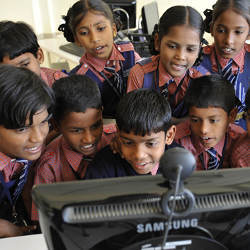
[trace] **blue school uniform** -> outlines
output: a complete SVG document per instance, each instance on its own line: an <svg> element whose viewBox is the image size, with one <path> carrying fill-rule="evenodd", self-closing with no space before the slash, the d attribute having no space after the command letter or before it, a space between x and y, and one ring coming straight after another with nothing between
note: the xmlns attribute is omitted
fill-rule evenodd
<svg viewBox="0 0 250 250"><path fill-rule="evenodd" d="M245 44L241 51L232 59L232 69L234 78L231 81L234 86L236 95L241 102L241 106L238 109L238 114L235 123L241 127L246 130L246 122L243 118L243 112L245 108L245 96L249 87L250 83L250 44ZM223 75L223 67L222 63L223 59L219 57L216 53L214 45L204 47L204 53L203 60L201 65L206 68L209 72Z"/></svg>
<svg viewBox="0 0 250 250"><path fill-rule="evenodd" d="M114 117L115 113L116 107L121 97L126 93L127 83L128 76L130 68L134 66L135 62L140 59L139 55L135 52L132 43L128 42L120 42L113 45L113 50L109 60L105 60L94 58L89 54L84 54L80 61L80 64L72 70L69 74L82 74L86 75L92 79L98 84L102 96L103 108L104 106L103 115L105 117Z"/></svg>
<svg viewBox="0 0 250 250"><path fill-rule="evenodd" d="M154 89L163 94L168 100L170 104L172 112L172 116L178 118L183 117L187 115L187 110L184 106L184 102L183 99L189 86L192 79L199 77L209 73L204 67L200 66L194 66L187 70L185 74L181 77L172 78L165 70L165 69L160 62L160 55L149 57L138 62L136 66L131 70L131 76L128 83L128 87L127 92L133 90L135 85L139 88L145 88Z"/></svg>

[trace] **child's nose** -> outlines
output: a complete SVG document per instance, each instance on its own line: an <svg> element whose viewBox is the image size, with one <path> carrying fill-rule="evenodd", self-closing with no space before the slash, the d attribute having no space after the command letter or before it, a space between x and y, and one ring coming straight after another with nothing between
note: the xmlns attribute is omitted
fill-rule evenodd
<svg viewBox="0 0 250 250"><path fill-rule="evenodd" d="M138 161L143 160L146 154L144 149L143 145L137 145L135 148L133 153L136 160Z"/></svg>
<svg viewBox="0 0 250 250"><path fill-rule="evenodd" d="M182 48L180 48L176 50L176 56L175 54L176 59L181 60L185 58L185 50Z"/></svg>
<svg viewBox="0 0 250 250"><path fill-rule="evenodd" d="M31 131L30 137L30 141L35 143L39 143L43 142L47 134L48 130L45 131L39 127L33 127Z"/></svg>
<svg viewBox="0 0 250 250"><path fill-rule="evenodd" d="M90 130L86 130L83 134L81 141L85 144L91 144L95 142L95 137L91 132Z"/></svg>
<svg viewBox="0 0 250 250"><path fill-rule="evenodd" d="M225 41L227 45L228 43L228 45L233 43L235 38L234 34L232 33L234 32L229 32L226 34Z"/></svg>
<svg viewBox="0 0 250 250"><path fill-rule="evenodd" d="M205 133L206 135L209 130L209 127L207 122L203 121L204 122L201 122L200 128L201 134L205 135Z"/></svg>
<svg viewBox="0 0 250 250"><path fill-rule="evenodd" d="M99 36L98 36L97 32L93 31L91 32L90 33L91 41L93 42L97 42L99 40Z"/></svg>

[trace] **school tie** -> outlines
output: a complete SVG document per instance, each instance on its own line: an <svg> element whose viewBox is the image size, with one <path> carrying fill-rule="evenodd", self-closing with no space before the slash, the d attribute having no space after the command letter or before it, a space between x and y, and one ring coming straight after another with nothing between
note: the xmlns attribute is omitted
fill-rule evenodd
<svg viewBox="0 0 250 250"><path fill-rule="evenodd" d="M113 77L113 85L120 95L123 95L124 94L126 90L125 90L123 85L122 83L121 76L116 72L114 67L104 67L104 71L105 70L110 73Z"/></svg>
<svg viewBox="0 0 250 250"><path fill-rule="evenodd" d="M168 90L168 86L175 81L173 80L175 79L171 79L166 83L165 84L162 88L161 90L161 94L166 98L168 98L169 91Z"/></svg>
<svg viewBox="0 0 250 250"><path fill-rule="evenodd" d="M233 61L231 58L228 62L228 63L222 71L222 76L233 84L235 91L235 93L237 97L241 102L242 104L240 108L239 106L239 111L237 112L240 112L244 110L244 103L246 92L246 90L244 86L241 82L237 80L237 78L238 72L235 76L232 72L232 67Z"/></svg>
<svg viewBox="0 0 250 250"><path fill-rule="evenodd" d="M26 183L28 175L29 167L30 165L28 160L21 159L17 159L16 162L16 163L24 165L23 166L23 167L20 175L18 180L17 181L17 185L15 190L13 194L13 204L14 202L14 205L17 200L23 189L25 183Z"/></svg>
<svg viewBox="0 0 250 250"><path fill-rule="evenodd" d="M210 170L217 169L219 166L219 161L216 156L216 150L213 148L211 148L207 150L208 155L209 153L208 168L206 169Z"/></svg>

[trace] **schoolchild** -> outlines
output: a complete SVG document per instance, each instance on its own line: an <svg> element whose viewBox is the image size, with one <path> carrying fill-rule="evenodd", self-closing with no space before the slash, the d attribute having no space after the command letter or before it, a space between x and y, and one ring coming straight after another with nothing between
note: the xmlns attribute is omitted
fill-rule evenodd
<svg viewBox="0 0 250 250"><path fill-rule="evenodd" d="M103 111L100 91L96 83L91 79L84 75L71 75L71 76L60 79L54 83L53 88L56 97L56 101L53 119L55 124L54 127L62 134L47 146L45 150L36 164L36 170L34 183L36 184L78 180L83 178L85 174L88 165L96 153L98 151L109 143L114 136L116 129L114 124L103 125L102 112ZM32 220L38 220L37 211L33 203L32 214Z"/></svg>
<svg viewBox="0 0 250 250"><path fill-rule="evenodd" d="M245 103L245 96L250 84L250 45L246 43L246 39L250 39L250 0L218 0L213 7L213 10L207 10L204 12L206 16L205 22L206 24L206 31L211 33L214 39L214 43L204 48L204 55L201 65L208 69L212 73L218 73L230 81L234 87L236 95L241 102L241 104L238 109L238 112L235 123L246 129L246 122L243 118Z"/></svg>
<svg viewBox="0 0 250 250"><path fill-rule="evenodd" d="M235 142L244 131L241 127L234 124L234 122L237 112L237 101L239 104L239 100L235 97L234 87L220 75L207 75L193 80L185 96L185 105L187 106L189 113L189 120L186 121L177 125L177 132L175 137L175 141L193 153L197 162L197 170L203 170L218 169L230 167L230 157L232 153L232 149Z"/></svg>
<svg viewBox="0 0 250 250"><path fill-rule="evenodd" d="M244 119L246 119L247 128L247 132L243 135L239 139L233 149L232 156L232 164L231 162L232 167L250 167L250 88L249 88L246 95L245 103L246 107L244 117Z"/></svg>
<svg viewBox="0 0 250 250"><path fill-rule="evenodd" d="M195 78L207 73L207 70L199 66L193 66L199 64L204 31L203 19L197 11L191 7L187 6L173 6L165 11L165 13L160 17L159 25L155 25L152 42L155 44L151 44L153 56L140 61L131 69L128 80L127 92L140 88L148 88L155 89L168 99L171 107L173 117L180 118L186 115L186 110L183 105L183 98L190 83L191 79Z"/></svg>
<svg viewBox="0 0 250 250"><path fill-rule="evenodd" d="M80 60L80 64L69 73L72 74L85 74L97 82L101 92L104 109L102 114L106 117L113 117L115 112L115 108L120 98L126 91L128 74L130 69L141 57L134 51L133 43L127 42L113 43L117 33L117 29L114 20L110 7L103 0L84 0L82 1L77 1L68 11L67 15L64 17L65 23L59 26L59 30L64 32L64 35L67 41L76 43L79 46L85 48L85 52Z"/></svg>
<svg viewBox="0 0 250 250"><path fill-rule="evenodd" d="M32 173L33 167L32 162L40 157L44 141L49 130L48 121L51 115L54 99L53 93L50 87L35 74L29 70L8 65L0 65L0 160L0 238L5 237L19 236L33 231L36 228L31 224L30 217L31 200L30 193L33 182Z"/></svg>
<svg viewBox="0 0 250 250"><path fill-rule="evenodd" d="M29 69L38 75L51 87L55 80L67 75L58 70L40 67L44 60L43 52L38 43L37 37L31 27L27 24L23 22L1 21L0 24L0 64L8 64Z"/></svg>
<svg viewBox="0 0 250 250"><path fill-rule="evenodd" d="M166 149L170 147L174 138L176 129L175 125L171 125L171 110L168 102L161 94L154 90L148 89L139 89L128 93L122 97L118 105L116 115L117 135L120 146L120 153L114 154L110 146L105 147L101 151L97 153L94 159L87 170L85 179L117 177L151 174L154 175L160 173L159 164L159 160Z"/></svg>

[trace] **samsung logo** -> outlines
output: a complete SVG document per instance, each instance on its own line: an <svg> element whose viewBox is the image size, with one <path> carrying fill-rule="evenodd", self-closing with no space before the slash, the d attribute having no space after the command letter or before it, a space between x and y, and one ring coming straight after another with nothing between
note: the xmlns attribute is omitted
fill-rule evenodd
<svg viewBox="0 0 250 250"><path fill-rule="evenodd" d="M160 231L164 231L166 228L168 224L168 222L153 222L155 223L138 224L137 227L137 233L155 232ZM170 224L170 230L173 229L175 230L189 228L198 226L198 220L197 218L193 218L191 219L187 219L173 220Z"/></svg>

